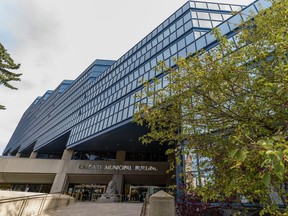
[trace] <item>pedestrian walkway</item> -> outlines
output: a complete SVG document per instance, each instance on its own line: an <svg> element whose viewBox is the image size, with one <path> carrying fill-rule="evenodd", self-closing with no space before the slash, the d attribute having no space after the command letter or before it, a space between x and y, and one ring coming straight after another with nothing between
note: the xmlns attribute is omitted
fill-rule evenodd
<svg viewBox="0 0 288 216"><path fill-rule="evenodd" d="M64 207L60 208L55 211L51 211L44 214L41 214L41 216L140 216L141 211L143 203L114 203L82 202L78 202L75 204L69 205L68 207Z"/></svg>

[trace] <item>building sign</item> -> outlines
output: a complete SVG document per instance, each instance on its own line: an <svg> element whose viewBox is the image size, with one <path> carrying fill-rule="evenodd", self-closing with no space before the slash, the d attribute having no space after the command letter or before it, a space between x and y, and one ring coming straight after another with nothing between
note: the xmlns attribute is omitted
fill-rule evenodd
<svg viewBox="0 0 288 216"><path fill-rule="evenodd" d="M79 165L79 169L82 170L107 170L112 171L116 170L125 171L158 171L158 168L154 166L148 166L130 165L104 165L90 164L86 164L84 165Z"/></svg>

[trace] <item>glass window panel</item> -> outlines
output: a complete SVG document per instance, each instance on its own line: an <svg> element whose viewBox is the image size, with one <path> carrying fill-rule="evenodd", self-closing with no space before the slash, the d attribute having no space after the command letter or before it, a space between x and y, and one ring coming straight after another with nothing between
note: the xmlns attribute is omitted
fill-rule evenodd
<svg viewBox="0 0 288 216"><path fill-rule="evenodd" d="M223 17L225 21L226 20L232 16L231 14L222 14Z"/></svg>
<svg viewBox="0 0 288 216"><path fill-rule="evenodd" d="M206 37L207 44L209 44L215 41L216 40L213 34L211 32L207 34Z"/></svg>
<svg viewBox="0 0 288 216"><path fill-rule="evenodd" d="M163 47L166 47L169 43L169 37L167 37L163 42Z"/></svg>
<svg viewBox="0 0 288 216"><path fill-rule="evenodd" d="M162 41L163 39L163 34L160 34L158 37L158 42Z"/></svg>
<svg viewBox="0 0 288 216"><path fill-rule="evenodd" d="M128 108L127 108L123 110L123 119L126 119L128 114Z"/></svg>
<svg viewBox="0 0 288 216"><path fill-rule="evenodd" d="M144 67L143 66L140 68L139 69L140 76L144 74L145 70L144 72Z"/></svg>
<svg viewBox="0 0 288 216"><path fill-rule="evenodd" d="M151 61L151 68L155 67L156 65L156 59L154 57Z"/></svg>
<svg viewBox="0 0 288 216"><path fill-rule="evenodd" d="M182 26L183 24L183 19L179 19L176 23L176 27L178 28Z"/></svg>
<svg viewBox="0 0 288 216"><path fill-rule="evenodd" d="M186 49L181 50L178 54L178 57L186 58L187 56Z"/></svg>
<svg viewBox="0 0 288 216"><path fill-rule="evenodd" d="M185 47L185 39L184 38L177 43L178 47L178 50L180 50Z"/></svg>
<svg viewBox="0 0 288 216"><path fill-rule="evenodd" d="M176 32L174 32L170 35L169 39L170 37L170 42L174 41L177 37L176 36Z"/></svg>
<svg viewBox="0 0 288 216"><path fill-rule="evenodd" d="M195 2L196 6L196 8L208 9L207 8L207 7L206 3Z"/></svg>
<svg viewBox="0 0 288 216"><path fill-rule="evenodd" d="M201 12L197 12L199 20L200 19L210 19L209 14L210 13Z"/></svg>
<svg viewBox="0 0 288 216"><path fill-rule="evenodd" d="M152 46L151 47L151 43L148 43L147 46L147 50L150 50ZM134 61L135 61L135 60L134 59Z"/></svg>
<svg viewBox="0 0 288 216"><path fill-rule="evenodd" d="M164 38L166 38L170 33L169 34L169 29L166 29L164 32Z"/></svg>
<svg viewBox="0 0 288 216"><path fill-rule="evenodd" d="M149 73L148 72L144 74L144 81L148 81L149 79Z"/></svg>
<svg viewBox="0 0 288 216"><path fill-rule="evenodd" d="M191 22L187 22L184 26L184 28L185 32L186 32L192 28L192 23Z"/></svg>
<svg viewBox="0 0 288 216"><path fill-rule="evenodd" d="M196 52L196 50L195 43L193 43L188 46L187 47L187 52L188 54L192 54L192 53Z"/></svg>
<svg viewBox="0 0 288 216"><path fill-rule="evenodd" d="M214 20L222 21L223 20L221 14L215 13L210 13L211 19Z"/></svg>
<svg viewBox="0 0 288 216"><path fill-rule="evenodd" d="M151 79L155 77L155 70L153 69L149 71L149 75L150 79Z"/></svg>
<svg viewBox="0 0 288 216"><path fill-rule="evenodd" d="M195 3L194 2L190 2L190 7L195 7Z"/></svg>
<svg viewBox="0 0 288 216"><path fill-rule="evenodd" d="M184 29L183 26L181 27L177 30L177 37L179 37L184 33Z"/></svg>
<svg viewBox="0 0 288 216"><path fill-rule="evenodd" d="M169 18L169 22L172 23L175 19L175 14L171 15Z"/></svg>
<svg viewBox="0 0 288 216"><path fill-rule="evenodd" d="M208 8L214 10L219 10L218 4L208 3L206 4L208 4Z"/></svg>
<svg viewBox="0 0 288 216"><path fill-rule="evenodd" d="M176 24L175 23L170 26L170 31L171 33L175 31L176 29Z"/></svg>
<svg viewBox="0 0 288 216"><path fill-rule="evenodd" d="M181 14L182 12L181 7L176 13L176 18L178 18Z"/></svg>
<svg viewBox="0 0 288 216"><path fill-rule="evenodd" d="M170 48L171 54L173 55L177 52L177 48L176 44L173 44Z"/></svg>
<svg viewBox="0 0 288 216"><path fill-rule="evenodd" d="M222 10L231 11L231 9L229 5L219 4L220 9Z"/></svg>
<svg viewBox="0 0 288 216"><path fill-rule="evenodd" d="M244 21L246 21L252 17L250 16L257 13L257 12L254 6L255 5L250 5L250 6L243 10L243 12L241 14L243 18Z"/></svg>
<svg viewBox="0 0 288 216"><path fill-rule="evenodd" d="M128 114L128 118L133 116L133 106L129 106Z"/></svg>
<svg viewBox="0 0 288 216"><path fill-rule="evenodd" d="M199 23L200 27L207 28L212 28L212 24L211 21L205 20L199 20Z"/></svg>
<svg viewBox="0 0 288 216"><path fill-rule="evenodd" d="M190 13L187 13L184 17L183 19L184 23L185 23L191 19L191 17Z"/></svg>
<svg viewBox="0 0 288 216"><path fill-rule="evenodd" d="M260 0L256 3L255 4L255 5L258 11L262 10L263 9L268 8L272 6L272 2L270 1L264 0Z"/></svg>
<svg viewBox="0 0 288 216"><path fill-rule="evenodd" d="M186 43L187 45L193 42L194 40L194 35L192 31L190 34L186 36Z"/></svg>
<svg viewBox="0 0 288 216"><path fill-rule="evenodd" d="M218 27L221 33L221 35L223 35L227 34L230 30L228 25L225 21L225 23L223 23L220 25L218 26L220 27Z"/></svg>
<svg viewBox="0 0 288 216"><path fill-rule="evenodd" d="M151 56L155 54L156 52L156 47L153 47L151 50Z"/></svg>
<svg viewBox="0 0 288 216"><path fill-rule="evenodd" d="M197 18L197 13L193 11L191 12L192 18L198 19Z"/></svg>
<svg viewBox="0 0 288 216"><path fill-rule="evenodd" d="M201 36L201 33L197 31L194 32L195 36L195 40Z"/></svg>
<svg viewBox="0 0 288 216"><path fill-rule="evenodd" d="M152 45L153 47L156 46L157 42L157 38L156 38L152 41Z"/></svg>
<svg viewBox="0 0 288 216"><path fill-rule="evenodd" d="M150 62L148 62L145 66L145 71L147 71L151 69L150 64Z"/></svg>
<svg viewBox="0 0 288 216"><path fill-rule="evenodd" d="M159 62L163 60L163 58L162 53L158 55L157 58L157 62Z"/></svg>
<svg viewBox="0 0 288 216"><path fill-rule="evenodd" d="M235 29L237 27L241 24L242 20L241 16L239 15L241 14L238 14L234 16L230 19L229 20L228 22L231 30Z"/></svg>
<svg viewBox="0 0 288 216"><path fill-rule="evenodd" d="M212 21L212 26L215 27L222 23L223 22L216 21Z"/></svg>
<svg viewBox="0 0 288 216"><path fill-rule="evenodd" d="M170 50L168 49L164 51L164 59L167 59L170 55Z"/></svg>
<svg viewBox="0 0 288 216"><path fill-rule="evenodd" d="M119 122L123 119L122 118L123 111L120 111L117 116L117 122Z"/></svg>
<svg viewBox="0 0 288 216"><path fill-rule="evenodd" d="M193 19L192 22L194 27L199 27L198 20Z"/></svg>
<svg viewBox="0 0 288 216"><path fill-rule="evenodd" d="M241 6L231 5L232 10L235 11L240 11L242 9Z"/></svg>
<svg viewBox="0 0 288 216"><path fill-rule="evenodd" d="M159 43L158 43L156 47L157 52L158 52L162 49L163 43L163 42Z"/></svg>

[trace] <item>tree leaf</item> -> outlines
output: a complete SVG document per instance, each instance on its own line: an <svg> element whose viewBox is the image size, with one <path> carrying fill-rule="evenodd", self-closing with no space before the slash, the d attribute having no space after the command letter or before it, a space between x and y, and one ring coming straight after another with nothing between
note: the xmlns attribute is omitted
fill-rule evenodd
<svg viewBox="0 0 288 216"><path fill-rule="evenodd" d="M247 156L245 151L244 151L240 149L236 152L235 156L236 160L241 161L239 162L244 162Z"/></svg>
<svg viewBox="0 0 288 216"><path fill-rule="evenodd" d="M230 149L230 154L231 158L234 158L235 155L239 149L232 149L231 151Z"/></svg>
<svg viewBox="0 0 288 216"><path fill-rule="evenodd" d="M278 161L275 165L274 167L274 171L275 173L278 177L278 178L282 180L283 179L284 171L284 165L282 161Z"/></svg>
<svg viewBox="0 0 288 216"><path fill-rule="evenodd" d="M268 185L269 185L271 180L271 176L270 173L265 173L262 180L264 184L268 187Z"/></svg>

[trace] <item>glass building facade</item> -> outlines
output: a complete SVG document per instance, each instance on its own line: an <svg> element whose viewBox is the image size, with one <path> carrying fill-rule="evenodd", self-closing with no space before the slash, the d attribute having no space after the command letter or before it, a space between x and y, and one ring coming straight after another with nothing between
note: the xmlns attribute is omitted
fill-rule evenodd
<svg viewBox="0 0 288 216"><path fill-rule="evenodd" d="M171 68L174 64L174 60L180 57L184 58L202 49L209 51L218 45L211 31L212 28L218 28L222 35L226 35L231 41L235 40L238 24L250 18L251 12L257 14L260 9L270 7L270 3L263 0L259 0L247 6L238 5L189 1L179 9L116 61L108 60L96 60L74 80L63 80L55 90L48 90L42 97L37 97L23 115L3 153L4 156L13 156L25 158L63 159L63 154L66 149L72 151L70 156L71 164L78 160L105 161L112 163L120 157L120 152L126 152L120 161L135 162L148 162L159 163L167 161L165 153L165 146L144 146L137 140L147 130L132 123L133 115L137 110L137 103L148 103L148 99L144 97L140 100L134 96L142 92L143 86L143 81L149 81L156 77L161 81L155 88L165 88L169 82L166 78L164 73L155 71L158 62L163 61ZM79 183L75 176L71 174L69 183ZM137 182L142 179L127 176L126 183L135 178ZM150 166L137 166L137 170L144 170ZM92 165L95 169L98 165Z"/></svg>
<svg viewBox="0 0 288 216"><path fill-rule="evenodd" d="M116 61L104 60L96 60L74 81L65 80L53 91L49 90L43 96L36 99L24 114L7 146L4 151L4 155L42 151L41 149L49 149L47 153L54 152L47 147L58 139L65 136L66 148L76 148L84 142L117 127L130 123L135 112L135 103L139 102L134 96L143 89L142 81L147 81L164 75L156 72L155 67L159 61L165 61L168 66L174 66L173 58L185 57L189 54L204 48L208 49L214 45L215 40L209 32L212 28L217 26L224 34L228 34L234 28L226 20L232 17L231 13L242 10L245 6L189 1L132 48ZM165 87L169 82L162 76L159 88ZM233 17L233 21L238 22L241 18ZM252 4L253 9L258 10Z"/></svg>

